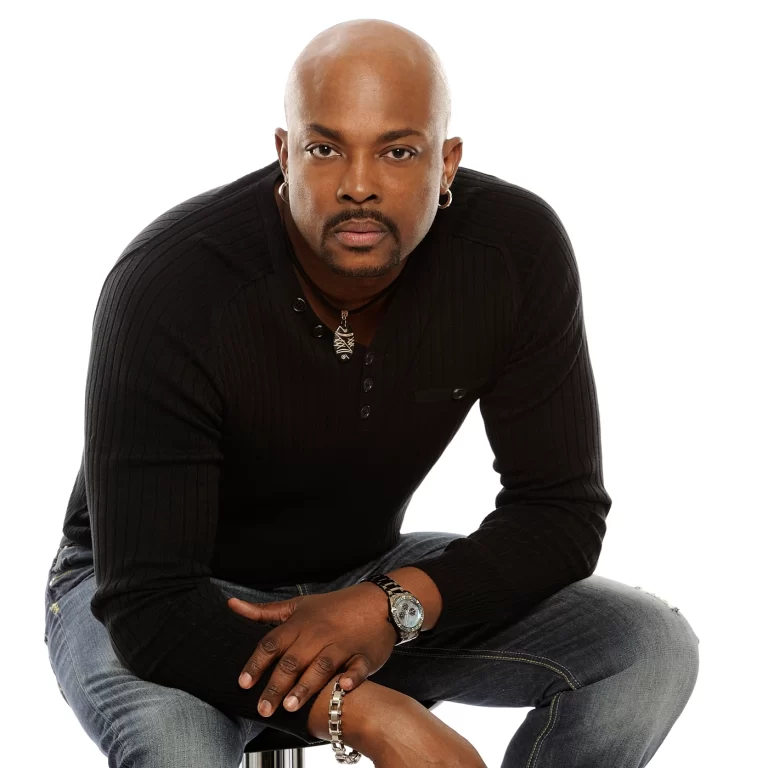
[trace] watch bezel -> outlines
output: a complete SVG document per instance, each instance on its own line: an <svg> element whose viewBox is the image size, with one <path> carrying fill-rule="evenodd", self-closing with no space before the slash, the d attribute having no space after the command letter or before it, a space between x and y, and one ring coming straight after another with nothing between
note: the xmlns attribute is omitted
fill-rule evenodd
<svg viewBox="0 0 768 768"><path fill-rule="evenodd" d="M423 625L425 616L425 612L422 604L414 594L405 590L404 592L394 595L390 595L390 616L397 627L402 633L409 634L418 633ZM420 614L418 624L412 627L405 626L401 623L397 614L397 603L401 601L408 601L416 604Z"/></svg>

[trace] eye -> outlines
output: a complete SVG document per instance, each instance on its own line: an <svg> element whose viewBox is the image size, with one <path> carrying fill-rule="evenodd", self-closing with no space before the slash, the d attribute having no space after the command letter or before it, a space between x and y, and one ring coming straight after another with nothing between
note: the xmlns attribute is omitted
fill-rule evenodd
<svg viewBox="0 0 768 768"><path fill-rule="evenodd" d="M403 158L392 158L399 161L400 161L409 159L416 156L415 152L409 149L405 148L395 148L389 151L385 154L389 154L391 152L405 152L409 153L409 157Z"/></svg>
<svg viewBox="0 0 768 768"><path fill-rule="evenodd" d="M318 155L314 154L314 150L320 148L329 149L333 149L329 145L319 144L308 148L306 151L310 153L314 157L320 157L322 158L329 157L329 155Z"/></svg>

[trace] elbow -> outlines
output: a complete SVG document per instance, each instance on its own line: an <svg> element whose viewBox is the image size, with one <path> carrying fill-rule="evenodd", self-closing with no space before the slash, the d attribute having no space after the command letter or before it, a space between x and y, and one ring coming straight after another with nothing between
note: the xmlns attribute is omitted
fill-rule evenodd
<svg viewBox="0 0 768 768"><path fill-rule="evenodd" d="M123 595L100 600L95 597L91 605L91 612L104 626L115 654L121 664L142 680L151 681L167 652L167 648L160 648L159 624L153 621L151 614L144 610Z"/></svg>

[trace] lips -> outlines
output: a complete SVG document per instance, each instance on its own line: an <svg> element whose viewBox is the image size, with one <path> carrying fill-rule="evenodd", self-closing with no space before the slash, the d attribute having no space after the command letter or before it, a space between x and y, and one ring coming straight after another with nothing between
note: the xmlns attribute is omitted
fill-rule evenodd
<svg viewBox="0 0 768 768"><path fill-rule="evenodd" d="M366 220L364 221L351 221L341 225L334 230L336 232L351 232L366 233L385 232L386 230L382 225L370 220Z"/></svg>
<svg viewBox="0 0 768 768"><path fill-rule="evenodd" d="M369 246L376 245L389 234L384 230L376 230L374 231L365 231L361 232L355 231L338 231L334 232L335 237L344 244L350 246Z"/></svg>

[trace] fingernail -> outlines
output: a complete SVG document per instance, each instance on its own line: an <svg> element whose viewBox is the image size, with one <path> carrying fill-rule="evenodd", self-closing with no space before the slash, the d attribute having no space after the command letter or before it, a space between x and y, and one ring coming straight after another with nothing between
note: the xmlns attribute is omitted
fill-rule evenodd
<svg viewBox="0 0 768 768"><path fill-rule="evenodd" d="M351 679L347 677L345 678L344 678L340 681L340 685L344 687L351 687L353 683Z"/></svg>
<svg viewBox="0 0 768 768"><path fill-rule="evenodd" d="M242 687L246 687L250 686L252 682L252 678L250 674L246 673L242 673L239 679L239 682Z"/></svg>
<svg viewBox="0 0 768 768"><path fill-rule="evenodd" d="M296 696L292 695L285 699L285 705L286 709L292 710L298 705L298 700Z"/></svg>
<svg viewBox="0 0 768 768"><path fill-rule="evenodd" d="M270 703L266 700L262 700L260 703L258 708L260 713L264 716L269 716L271 712L272 708Z"/></svg>

